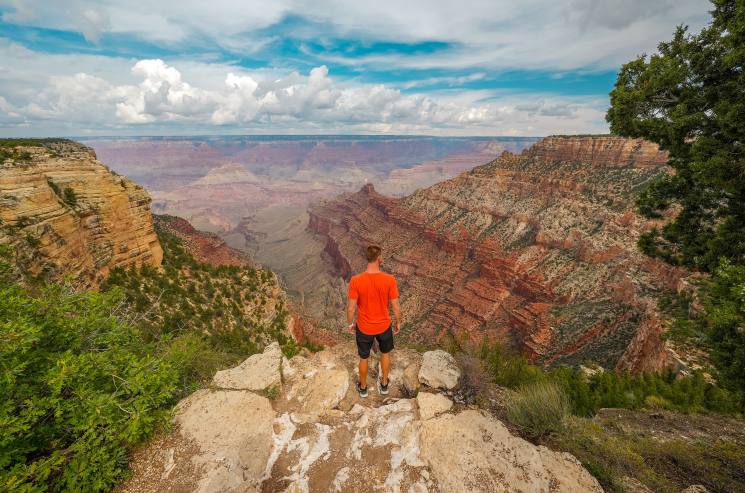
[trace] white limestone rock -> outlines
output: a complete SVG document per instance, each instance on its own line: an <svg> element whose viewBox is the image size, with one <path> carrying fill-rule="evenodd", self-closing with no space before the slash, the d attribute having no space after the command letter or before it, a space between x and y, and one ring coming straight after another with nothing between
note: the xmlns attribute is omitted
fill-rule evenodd
<svg viewBox="0 0 745 493"><path fill-rule="evenodd" d="M281 368L283 357L279 344L275 342L265 348L263 353L253 355L236 367L217 372L213 379L213 384L219 388L226 389L233 389L258 391L279 385L281 381Z"/></svg>
<svg viewBox="0 0 745 493"><path fill-rule="evenodd" d="M469 410L456 414L443 414L420 423L421 458L427 462L437 481L440 491L457 492L543 492L602 493L602 489L593 476L570 454L553 451L543 446L536 446L518 437L512 435L500 421L477 410Z"/></svg>
<svg viewBox="0 0 745 493"><path fill-rule="evenodd" d="M453 405L452 401L443 395L423 392L420 392L416 398L419 409L419 413L421 420L426 420L449 410Z"/></svg>
<svg viewBox="0 0 745 493"><path fill-rule="evenodd" d="M420 382L432 388L452 389L456 386L460 377L460 371L452 355L443 350L439 350L429 351L424 353L418 376Z"/></svg>
<svg viewBox="0 0 745 493"><path fill-rule="evenodd" d="M193 440L200 452L191 459L200 468L202 475L194 491L201 493L219 491L232 493L258 491L264 471L272 449L272 427L275 414L268 399L248 391L224 390L213 391L203 388L193 394L179 404L175 420L181 434L188 440Z"/></svg>

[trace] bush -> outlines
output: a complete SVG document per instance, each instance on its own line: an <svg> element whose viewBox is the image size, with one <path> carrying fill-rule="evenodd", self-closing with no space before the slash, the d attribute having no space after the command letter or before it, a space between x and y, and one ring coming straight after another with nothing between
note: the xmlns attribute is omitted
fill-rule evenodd
<svg viewBox="0 0 745 493"><path fill-rule="evenodd" d="M500 346L483 345L480 349L480 356L493 381L497 384L514 390L533 383L552 382L560 386L567 398L573 414L580 416L592 416L601 408L620 408L637 409L647 407L657 407L663 404L669 409L685 412L701 412L708 411L729 414L742 413L738 395L708 382L699 371L688 377L680 378L672 371L634 375L624 372L609 371L599 372L589 377L576 369L566 367L546 369L530 364L523 356L506 353Z"/></svg>
<svg viewBox="0 0 745 493"><path fill-rule="evenodd" d="M63 200L68 206L73 207L77 205L77 197L75 192L71 187L66 187L63 191Z"/></svg>
<svg viewBox="0 0 745 493"><path fill-rule="evenodd" d="M286 355L295 354L300 348L283 331L287 312L280 308L265 328L245 313L221 308L224 304L221 296L204 308L202 289L191 272L227 290L230 300L246 288L231 277L252 278L257 274L252 267L217 269L195 261L176 237L159 232L164 251L164 271L149 267L112 270L103 292L75 292L57 284L33 290L12 282L10 265L0 261L0 491L108 491L125 476L129 449L163 426L168 426L171 408L179 399L203 385L218 370L235 364L256 352L273 337L280 342ZM10 249L0 247L0 260L11 256ZM270 285L255 284L253 297ZM269 282L275 282L273 276L260 275ZM189 317L190 310L203 315Z"/></svg>
<svg viewBox="0 0 745 493"><path fill-rule="evenodd" d="M0 491L107 491L120 480L126 469L127 448L147 437L160 425L166 424L170 407L175 401L179 370L155 352L151 345L144 344L137 328L116 315L122 292L98 293L74 293L59 285L46 286L37 294L2 279L0 283L0 357L2 372L0 380L0 470Z"/></svg>
<svg viewBox="0 0 745 493"><path fill-rule="evenodd" d="M550 433L556 432L562 429L564 419L569 415L570 407L568 400L562 389L556 383L541 381L522 386L510 395L507 405L507 411L510 422L519 427L526 433L534 437L541 437Z"/></svg>

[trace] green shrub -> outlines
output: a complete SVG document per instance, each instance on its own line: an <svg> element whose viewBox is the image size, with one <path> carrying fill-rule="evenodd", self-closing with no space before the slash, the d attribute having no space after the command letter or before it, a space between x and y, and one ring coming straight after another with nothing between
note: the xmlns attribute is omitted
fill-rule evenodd
<svg viewBox="0 0 745 493"><path fill-rule="evenodd" d="M61 286L53 285L44 288L37 294L4 280L0 282L0 367L0 491L108 491L120 480L126 469L127 448L147 437L159 426L167 422L170 407L175 401L179 370L143 342L138 329L115 315L122 297L121 291L74 293Z"/></svg>
<svg viewBox="0 0 745 493"><path fill-rule="evenodd" d="M266 329L241 311L237 313L219 297L205 306L204 290L193 279L202 278L226 291L228 300L246 285L235 283L232 276L248 279L258 275L252 267L216 268L195 261L176 237L159 230L164 252L163 271L148 266L113 270L102 292L76 292L55 284L33 291L11 281L11 266L0 261L0 491L108 491L125 476L129 450L160 427L168 426L172 404L206 383L217 370L233 365L259 350L272 338L279 341L285 354L295 354L300 347L284 333L285 310L279 309ZM252 300L269 285L255 284ZM11 256L12 251L0 247L0 260ZM272 276L260 275L269 282L274 282Z"/></svg>
<svg viewBox="0 0 745 493"><path fill-rule="evenodd" d="M567 398L562 389L556 383L540 381L525 385L510 394L507 405L507 411L510 422L522 429L526 433L535 437L540 437L550 433L556 432L562 429L564 419L570 414L570 406Z"/></svg>
<svg viewBox="0 0 745 493"><path fill-rule="evenodd" d="M63 200L68 206L73 207L77 205L77 196L74 190L70 187L66 187L63 191Z"/></svg>
<svg viewBox="0 0 745 493"><path fill-rule="evenodd" d="M668 409L686 412L716 412L730 414L742 413L738 395L715 385L706 380L700 371L688 377L680 378L672 371L635 375L625 372L608 371L600 372L588 377L577 369L566 367L547 369L528 363L524 356L509 354L498 345L482 345L478 353L494 383L514 390L526 385L548 381L559 385L568 399L573 414L580 416L592 416L601 408L623 408L634 409L664 405Z"/></svg>

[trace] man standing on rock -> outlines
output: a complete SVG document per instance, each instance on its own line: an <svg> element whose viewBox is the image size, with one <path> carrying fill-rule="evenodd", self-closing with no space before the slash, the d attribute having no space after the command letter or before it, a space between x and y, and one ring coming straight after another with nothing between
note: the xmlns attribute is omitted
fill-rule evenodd
<svg viewBox="0 0 745 493"><path fill-rule="evenodd" d="M381 271L380 267L383 261L380 247L376 245L367 246L366 255L368 263L366 271L352 277L349 285L347 314L348 330L355 334L359 358L359 379L357 389L361 397L367 397L367 383L368 359L374 340L378 341L381 354L380 360L381 374L377 382L378 391L384 395L388 393L390 363L391 363L390 353L394 348L393 335L400 331L400 306L398 300L399 295L395 278L391 275ZM389 303L395 319L392 324L389 312ZM354 322L355 308L357 309L357 323Z"/></svg>

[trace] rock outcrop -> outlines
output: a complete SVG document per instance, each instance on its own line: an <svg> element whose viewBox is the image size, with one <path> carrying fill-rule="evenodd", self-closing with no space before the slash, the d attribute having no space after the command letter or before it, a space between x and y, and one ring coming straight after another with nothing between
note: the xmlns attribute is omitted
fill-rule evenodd
<svg viewBox="0 0 745 493"><path fill-rule="evenodd" d="M420 364L423 355L406 349L395 352L389 396L379 395L372 387L369 398L362 400L354 389L356 354L352 344L341 344L314 354L299 355L280 364L283 380L275 393L256 393L246 390L222 389L217 378L212 389L200 390L178 404L174 432L158 439L136 453L132 461L133 477L118 488L119 492L329 492L383 491L388 492L602 492L596 480L570 455L534 445L511 434L497 419L479 409L466 407L424 388L415 400L402 394L404 368ZM239 371L248 381L259 377L250 373L259 366L244 363ZM271 345L263 356L277 361Z"/></svg>
<svg viewBox="0 0 745 493"><path fill-rule="evenodd" d="M252 263L246 254L228 246L225 241L215 234L198 230L185 219L176 216L162 215L153 215L154 225L179 237L186 245L189 251L197 261L208 263L214 265L231 265L242 266L251 265Z"/></svg>
<svg viewBox="0 0 745 493"><path fill-rule="evenodd" d="M0 244L8 244L15 248L17 265L24 274L49 280L57 280L68 276L83 286L96 287L106 278L111 267L147 264L158 267L162 259L162 251L154 230L150 210L150 198L145 190L128 179L114 173L98 161L92 149L70 141L24 141L13 149L23 160L6 159L0 166Z"/></svg>
<svg viewBox="0 0 745 493"><path fill-rule="evenodd" d="M309 228L326 241L325 254L332 262L331 270L341 277L364 268L363 248L370 243L383 245L386 269L398 277L404 319L417 329L403 330L403 336L418 342L432 343L450 335L478 342L485 338L513 345L536 363L577 365L586 361L635 371L660 369L670 364L672 356L661 337L665 327L657 308L656 297L665 290L676 290L683 272L641 254L636 245L640 233L654 224L635 213L635 200L646 184L671 170L665 166L666 154L649 142L608 136L548 137L517 156L506 152L494 161L398 200L382 196L369 184L356 193L317 205L310 210Z"/></svg>
<svg viewBox="0 0 745 493"><path fill-rule="evenodd" d="M443 350L428 351L424 356L419 370L418 377L420 382L434 388L451 389L456 386L460 377L460 371L452 355Z"/></svg>

